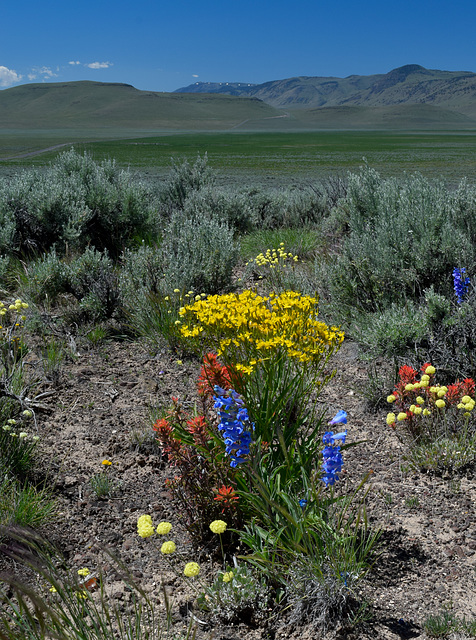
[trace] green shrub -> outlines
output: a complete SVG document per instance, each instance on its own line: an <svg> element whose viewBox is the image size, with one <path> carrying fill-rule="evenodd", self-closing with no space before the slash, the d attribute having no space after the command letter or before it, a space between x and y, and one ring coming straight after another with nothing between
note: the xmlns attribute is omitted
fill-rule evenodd
<svg viewBox="0 0 476 640"><path fill-rule="evenodd" d="M193 218L214 218L223 223L227 224L236 231L242 233L250 231L253 226L252 213L248 199L244 193L238 193L232 190L220 189L213 187L207 185L201 189L192 191L184 202L183 209L187 216Z"/></svg>
<svg viewBox="0 0 476 640"><path fill-rule="evenodd" d="M298 227L314 225L320 223L328 210L326 194L309 189L293 190L262 191L254 190L249 195L253 224L257 229L278 229L284 227Z"/></svg>
<svg viewBox="0 0 476 640"><path fill-rule="evenodd" d="M233 238L233 232L226 223L219 222L215 219L194 217L190 218L183 212L177 211L172 216L169 224L165 232L162 248L162 254L164 265L164 274L165 290L170 291L175 289L186 290L190 289L198 293L206 292L210 294L219 292L230 287L232 271L237 262L238 256L238 247Z"/></svg>
<svg viewBox="0 0 476 640"><path fill-rule="evenodd" d="M438 294L449 294L453 286L451 274L454 267L464 264L470 273L474 271L476 260L474 225L463 222L466 216L474 215L474 190L461 186L457 192L450 192L441 182L431 182L419 175L407 176L402 182L395 179L381 179L378 173L365 167L359 174L349 176L348 207L348 234L342 241L340 251L328 265L328 283L334 306L344 307L349 311L355 308L366 311L382 310L390 304L420 298L425 290L433 286Z"/></svg>
<svg viewBox="0 0 476 640"><path fill-rule="evenodd" d="M197 158L192 166L186 159L179 163L172 159L172 166L170 174L165 186L161 193L161 199L164 209L170 212L176 209L182 209L187 198L195 191L199 191L204 187L213 184L213 176L211 168L208 165L208 159L206 153L203 158L198 154Z"/></svg>
<svg viewBox="0 0 476 640"><path fill-rule="evenodd" d="M70 263L68 270L68 290L79 302L82 311L90 318L96 321L111 318L120 305L121 299L118 276L114 265L107 252L100 252L88 247L84 253Z"/></svg>
<svg viewBox="0 0 476 640"><path fill-rule="evenodd" d="M49 249L55 244L61 252L68 248L78 250L92 244L99 250L107 250L115 256L136 237L148 234L155 231L156 208L150 192L143 183L132 179L130 172L117 169L113 161L104 161L98 165L88 154L81 155L72 150L62 153L46 170L29 170L17 175L10 181L0 183L0 253L38 254Z"/></svg>

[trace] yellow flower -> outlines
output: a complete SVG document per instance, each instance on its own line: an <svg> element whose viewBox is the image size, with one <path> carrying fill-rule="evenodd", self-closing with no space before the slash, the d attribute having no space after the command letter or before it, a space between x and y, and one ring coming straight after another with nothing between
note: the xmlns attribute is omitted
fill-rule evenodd
<svg viewBox="0 0 476 640"><path fill-rule="evenodd" d="M445 406L445 401L441 399L437 399L439 400L436 400L435 405L439 408L444 408Z"/></svg>
<svg viewBox="0 0 476 640"><path fill-rule="evenodd" d="M431 365L430 365L426 367L425 372L426 375L431 375L435 373L436 371L435 367L434 367Z"/></svg>
<svg viewBox="0 0 476 640"><path fill-rule="evenodd" d="M167 541L162 544L161 549L161 553L166 554L171 554L175 552L176 550L176 546L174 542L172 541Z"/></svg>
<svg viewBox="0 0 476 640"><path fill-rule="evenodd" d="M397 420L399 421L403 421L403 420L407 419L407 414L404 412L400 412L397 416Z"/></svg>
<svg viewBox="0 0 476 640"><path fill-rule="evenodd" d="M405 391L409 391L413 390L413 384L410 383L405 386Z"/></svg>
<svg viewBox="0 0 476 640"><path fill-rule="evenodd" d="M386 421L388 425L394 424L396 419L395 413L388 413L387 416Z"/></svg>
<svg viewBox="0 0 476 640"><path fill-rule="evenodd" d="M234 575L233 571L228 571L230 572L225 572L223 575L223 582L227 583L231 581L232 580Z"/></svg>
<svg viewBox="0 0 476 640"><path fill-rule="evenodd" d="M102 465L106 466L110 466L112 463L108 460L106 459L102 461Z"/></svg>
<svg viewBox="0 0 476 640"><path fill-rule="evenodd" d="M422 412L424 410L420 407L415 407L414 412L415 415L420 415Z"/></svg>
<svg viewBox="0 0 476 640"><path fill-rule="evenodd" d="M419 404L424 404L425 400L420 396L419 396L416 398L416 402Z"/></svg>
<svg viewBox="0 0 476 640"><path fill-rule="evenodd" d="M181 365L183 364L182 360L177 360L176 363L177 365Z"/></svg>
<svg viewBox="0 0 476 640"><path fill-rule="evenodd" d="M412 404L409 408L410 412L414 413L416 407L415 404Z"/></svg>
<svg viewBox="0 0 476 640"><path fill-rule="evenodd" d="M176 288L175 290L174 288L174 293L180 293L180 290Z"/></svg>
<svg viewBox="0 0 476 640"><path fill-rule="evenodd" d="M388 403L392 403L396 400L396 396L392 394L388 396L387 397L387 401Z"/></svg>
<svg viewBox="0 0 476 640"><path fill-rule="evenodd" d="M57 591L57 589L53 586L48 590L52 593L56 593Z"/></svg>
<svg viewBox="0 0 476 640"><path fill-rule="evenodd" d="M200 569L199 565L195 562L190 562L188 563L187 563L184 569L184 575L188 577L194 577L198 575L200 571Z"/></svg>
<svg viewBox="0 0 476 640"><path fill-rule="evenodd" d="M215 520L209 525L212 532L216 534L220 534L225 532L227 528L227 524L224 521L220 520Z"/></svg>
<svg viewBox="0 0 476 640"><path fill-rule="evenodd" d="M462 397L461 402L465 404L472 401L472 398L470 396L466 395Z"/></svg>
<svg viewBox="0 0 476 640"><path fill-rule="evenodd" d="M152 519L150 515L143 515L138 518L137 525L138 535L143 538L151 537L154 533L154 528L152 524Z"/></svg>
<svg viewBox="0 0 476 640"><path fill-rule="evenodd" d="M90 570L89 569L85 567L85 568L80 569L77 571L78 575L85 577L86 576L90 574Z"/></svg>
<svg viewBox="0 0 476 640"><path fill-rule="evenodd" d="M421 382L428 382L430 378L429 379L429 375L425 374L421 376Z"/></svg>
<svg viewBox="0 0 476 640"><path fill-rule="evenodd" d="M160 522L156 529L156 533L160 535L165 535L169 533L171 531L172 527L171 523L164 521Z"/></svg>
<svg viewBox="0 0 476 640"><path fill-rule="evenodd" d="M425 408L423 411L423 415L426 416L430 416L431 414L431 412L427 409Z"/></svg>

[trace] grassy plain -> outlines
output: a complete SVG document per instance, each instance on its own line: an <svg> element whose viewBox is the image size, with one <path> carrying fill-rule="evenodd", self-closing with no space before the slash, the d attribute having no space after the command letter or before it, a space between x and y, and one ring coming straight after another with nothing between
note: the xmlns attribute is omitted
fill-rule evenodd
<svg viewBox="0 0 476 640"><path fill-rule="evenodd" d="M0 169L31 165L40 166L49 162L68 146L73 145L77 151L90 153L95 159L114 158L120 166L126 166L148 173L164 174L168 171L172 159L194 159L198 154L208 154L210 166L231 180L282 180L305 179L358 170L364 159L384 176L418 172L428 177L439 177L451 184L466 176L470 181L476 181L476 131L322 131L276 132L216 132L162 133L128 130L106 131L57 131L0 131ZM36 155L18 156L37 152L52 147L56 147Z"/></svg>

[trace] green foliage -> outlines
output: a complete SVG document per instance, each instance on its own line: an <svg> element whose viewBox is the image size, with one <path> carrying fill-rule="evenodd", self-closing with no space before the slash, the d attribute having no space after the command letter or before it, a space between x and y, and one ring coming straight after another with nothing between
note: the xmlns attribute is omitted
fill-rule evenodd
<svg viewBox="0 0 476 640"><path fill-rule="evenodd" d="M193 190L184 202L183 207L185 214L190 218L214 218L218 221L226 224L232 229L240 233L245 233L251 230L253 225L251 209L249 199L245 193L230 189L219 188L208 184L197 190Z"/></svg>
<svg viewBox="0 0 476 640"><path fill-rule="evenodd" d="M418 175L406 176L404 180L382 179L376 171L366 167L358 174L350 175L347 199L348 209L348 235L343 239L340 252L328 266L328 284L333 297L333 306L341 305L350 313L353 308L368 311L381 311L392 303L402 303L409 299L415 300L422 297L424 291L433 286L437 294L449 294L452 287L451 274L455 265L465 264L471 274L476 263L476 237L473 226L462 221L474 216L474 193L467 185L452 193L440 182L431 182Z"/></svg>
<svg viewBox="0 0 476 640"><path fill-rule="evenodd" d="M273 595L269 585L260 573L245 564L233 567L227 566L225 572L220 572L214 582L203 591L197 598L197 604L198 608L206 611L213 622L221 622L227 624L235 624L243 622L251 626L258 624L269 618L273 608Z"/></svg>
<svg viewBox="0 0 476 640"><path fill-rule="evenodd" d="M296 228L319 224L328 210L326 193L308 189L263 191L256 189L249 194L250 207L252 211L253 226L258 229L265 229L274 230L291 227Z"/></svg>
<svg viewBox="0 0 476 640"><path fill-rule="evenodd" d="M454 634L463 634L467 637L473 638L476 637L476 621L464 618L460 618L450 611L444 611L440 614L428 616L425 621L423 627L427 635L432 638L446 638L450 636L454 638Z"/></svg>
<svg viewBox="0 0 476 640"><path fill-rule="evenodd" d="M0 472L13 475L22 481L27 478L35 464L35 456L38 438L32 436L29 432L22 430L22 423L10 418L0 429Z"/></svg>
<svg viewBox="0 0 476 640"><path fill-rule="evenodd" d="M14 477L2 474L2 478L0 482L0 524L2 527L9 526L15 526L33 528L38 528L52 521L54 518L56 507L55 501L52 497L51 491L45 487L41 488L22 483Z"/></svg>
<svg viewBox="0 0 476 640"><path fill-rule="evenodd" d="M198 156L192 166L185 158L180 164L172 159L172 166L168 180L161 193L161 198L163 205L166 210L183 209L185 203L188 197L194 192L199 191L204 187L212 184L213 176L211 169L208 165L208 159L206 153L204 157Z"/></svg>
<svg viewBox="0 0 476 640"><path fill-rule="evenodd" d="M91 245L100 250L107 250L115 256L137 235L145 234L154 229L155 208L149 193L141 182L134 180L129 172L118 169L113 161L104 161L98 165L89 155L81 155L71 150L61 154L45 171L30 170L16 175L10 182L0 181L0 253L10 254L14 251L28 255L46 251L54 245L63 252L67 247L79 250Z"/></svg>
<svg viewBox="0 0 476 640"><path fill-rule="evenodd" d="M222 223L212 218L204 218L188 217L183 211L175 211L166 229L162 246L162 254L164 266L164 274L165 289L171 291L177 288L183 290L192 290L200 293L205 292L210 294L217 293L230 287L232 271L237 262L238 256L238 247L234 240L232 231L226 223Z"/></svg>
<svg viewBox="0 0 476 640"><path fill-rule="evenodd" d="M105 591L102 574L97 577L98 593L92 594L82 586L81 580L68 567L66 560L58 555L57 551L43 539L30 533L24 534L11 529L2 532L20 543L13 553L13 559L41 577L35 588L10 576L4 576L8 589L1 592L0 625L0 635L5 640L46 640L52 637L62 640L108 640L115 638L123 640L174 640L169 600L164 589L165 615L159 616L156 606L147 593L136 581L128 569L117 559L106 552L108 560L131 594L131 601L125 606L119 606ZM195 638L194 628L190 623L184 640Z"/></svg>

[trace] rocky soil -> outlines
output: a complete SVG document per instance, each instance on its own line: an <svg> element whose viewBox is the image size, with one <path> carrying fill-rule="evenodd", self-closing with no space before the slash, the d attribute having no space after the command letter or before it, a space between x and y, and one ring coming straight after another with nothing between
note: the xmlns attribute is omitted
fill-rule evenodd
<svg viewBox="0 0 476 640"><path fill-rule="evenodd" d="M187 605L194 597L185 581L176 575L152 539L143 540L137 536L137 517L148 512L155 522L168 519L174 526L174 539L187 562L199 558L205 573L216 571L206 549L195 550L163 481L171 474L151 433L150 407L169 406L172 394L186 406L194 406L198 363L191 361L178 362L175 356L166 350L153 357L137 343L111 341L94 348L79 348L77 358L65 363L55 394L48 399L48 410L37 414L43 465L55 481L58 510L57 518L43 533L61 549L72 568L88 567L92 570L102 567L107 590L120 602L127 602L128 592L110 569L101 548L108 547L120 556L129 569L157 602L162 602L162 581L171 596L177 633L188 624ZM424 638L423 623L427 615L441 613L443 607L467 618L476 617L476 485L474 468L459 476L444 478L418 473L403 474L400 467L404 450L385 423L386 408L372 413L359 391L367 380L366 366L358 360L356 345L345 343L333 361L338 373L320 398L331 418L339 408L348 412L348 441L366 441L346 452L345 468L348 481L353 485L371 469L368 513L372 526L382 528L382 552L372 571L360 585L360 596L368 598L372 604L371 619L352 634L332 628L328 637L383 638ZM258 629L243 624L228 626L198 625L197 637L225 640L279 638L294 640L318 637L311 628L290 628L284 617ZM99 499L91 489L90 479L101 471L104 458L112 462L109 472L117 487L110 498ZM199 612L198 617L206 623L206 615Z"/></svg>

